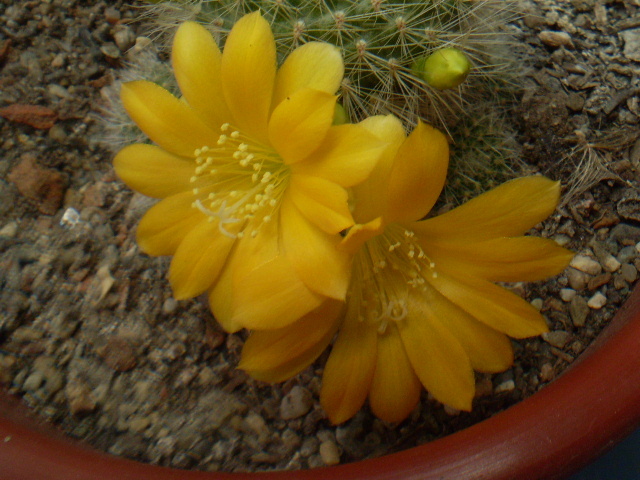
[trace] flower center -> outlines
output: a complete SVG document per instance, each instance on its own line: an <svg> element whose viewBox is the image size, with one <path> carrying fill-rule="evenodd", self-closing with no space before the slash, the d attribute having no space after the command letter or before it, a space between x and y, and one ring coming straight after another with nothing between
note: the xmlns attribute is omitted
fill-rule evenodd
<svg viewBox="0 0 640 480"><path fill-rule="evenodd" d="M279 156L272 148L265 146L246 136L239 130L226 123L221 126L221 134L214 146L204 146L195 150L196 164L195 172L191 179L195 199L192 206L208 216L210 221L218 220L220 232L232 238L239 238L248 233L253 237L257 235L262 224L270 222L275 216L282 196L288 184L290 171Z"/></svg>
<svg viewBox="0 0 640 480"><path fill-rule="evenodd" d="M408 230L396 224L386 226L384 233L367 241L355 257L352 286L348 294L351 308L356 308L355 313L360 321L371 321L377 324L379 333L384 334L390 321L400 322L408 315L408 304L407 300L410 289L427 290L428 279L437 277L435 266L417 242L413 231Z"/></svg>

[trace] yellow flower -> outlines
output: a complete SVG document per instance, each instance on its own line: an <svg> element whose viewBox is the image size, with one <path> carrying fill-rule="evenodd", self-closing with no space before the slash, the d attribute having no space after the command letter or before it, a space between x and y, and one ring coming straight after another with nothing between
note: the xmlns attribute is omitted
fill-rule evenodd
<svg viewBox="0 0 640 480"><path fill-rule="evenodd" d="M493 282L535 281L560 273L573 255L550 240L521 235L552 213L560 196L558 183L537 175L510 181L447 213L420 221L430 212L444 184L448 160L448 144L442 133L421 123L406 139L400 123L394 117L374 117L363 122L371 131L387 138L391 144L367 182L355 188L355 219L360 223L350 229L341 246L355 255L344 314L334 301L286 328L268 332L254 332L244 347L241 367L257 378L276 382L300 371L313 361L339 327L339 332L324 370L321 401L332 422L341 423L355 414L368 397L371 410L384 421L395 422L406 418L418 402L423 386L440 402L462 410L470 410L475 389L474 371L493 373L507 369L512 363L513 351L508 337L521 338L537 335L548 330L544 318L528 302Z"/></svg>
<svg viewBox="0 0 640 480"><path fill-rule="evenodd" d="M341 238L336 234L353 224L346 188L362 182L373 169L385 145L362 125L332 125L338 90L343 74L343 63L338 48L314 41L294 50L276 70L276 45L268 23L256 12L241 18L231 31L222 54L208 30L193 22L184 23L177 31L172 48L172 64L183 98L178 99L157 85L143 80L123 84L120 97L129 115L156 145L136 144L123 148L113 162L118 176L132 188L148 196L163 199L146 213L138 226L137 237L140 248L150 255L173 255L169 277L176 299L186 299L208 291L213 314L230 332L242 327L278 329L321 305L328 298L344 300L348 284L349 258L334 247Z"/></svg>

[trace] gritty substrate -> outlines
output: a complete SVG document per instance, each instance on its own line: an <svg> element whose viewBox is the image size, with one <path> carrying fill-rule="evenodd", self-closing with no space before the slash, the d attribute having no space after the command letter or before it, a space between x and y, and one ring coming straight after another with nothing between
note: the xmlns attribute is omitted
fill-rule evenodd
<svg viewBox="0 0 640 480"><path fill-rule="evenodd" d="M523 158L531 169L570 184L568 201L534 233L553 238L580 254L569 269L550 282L512 286L543 312L552 331L543 337L514 343L517 359L513 369L495 376L478 375L478 394L472 414L449 411L425 396L410 418L398 425L385 425L365 409L344 425L331 427L318 403L319 378L325 357L293 380L274 386L256 382L235 368L244 335L228 335L216 326L203 300L175 302L165 278L169 260L141 255L134 241L135 226L150 201L128 190L113 174L110 151L98 144L103 124L93 114L103 102L102 95L142 28L128 22L135 12L121 2L62 0L12 2L0 0L0 108L5 118L0 120L0 383L66 432L110 453L157 464L208 470L240 471L314 467L375 456L424 443L470 425L530 395L549 382L583 351L626 299L640 269L640 199L638 195L638 71L640 59L639 3L589 0L523 2L525 18L512 27L524 49L528 69L515 114ZM11 110L16 104L44 106L40 110Z"/></svg>

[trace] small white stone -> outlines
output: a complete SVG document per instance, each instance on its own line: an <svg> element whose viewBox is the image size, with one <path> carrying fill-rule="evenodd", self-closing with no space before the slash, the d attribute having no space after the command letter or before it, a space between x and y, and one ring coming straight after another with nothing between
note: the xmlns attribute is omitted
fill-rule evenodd
<svg viewBox="0 0 640 480"><path fill-rule="evenodd" d="M305 388L298 386L294 386L291 390L282 400L280 407L280 414L282 419L288 420L300 417L306 414L311 408L313 404L313 398L311 393Z"/></svg>
<svg viewBox="0 0 640 480"><path fill-rule="evenodd" d="M600 292L596 292L588 301L587 304L590 308L595 309L599 309L606 305L607 301L607 297Z"/></svg>
<svg viewBox="0 0 640 480"><path fill-rule="evenodd" d="M543 299L539 298L535 298L530 302L533 307L537 310L540 311L542 308L544 303Z"/></svg>
<svg viewBox="0 0 640 480"><path fill-rule="evenodd" d="M601 265L597 261L592 258L585 255L577 255L570 261L570 266L578 270L591 275L598 275L601 273L602 269Z"/></svg>
<svg viewBox="0 0 640 480"><path fill-rule="evenodd" d="M560 291L560 296L562 300L566 302L570 302L576 295L577 294L576 290L569 288L562 288Z"/></svg>
<svg viewBox="0 0 640 480"><path fill-rule="evenodd" d="M510 379L503 382L496 386L495 391L496 395L498 393L509 392L514 390L515 388L515 381Z"/></svg>
<svg viewBox="0 0 640 480"><path fill-rule="evenodd" d="M620 268L621 264L615 257L611 255L607 255L603 260L602 258L602 265L606 271L611 272L611 273L615 272Z"/></svg>

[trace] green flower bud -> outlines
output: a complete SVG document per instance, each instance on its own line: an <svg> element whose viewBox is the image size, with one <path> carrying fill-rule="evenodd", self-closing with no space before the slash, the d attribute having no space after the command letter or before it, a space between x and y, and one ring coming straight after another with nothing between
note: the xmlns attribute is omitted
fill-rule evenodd
<svg viewBox="0 0 640 480"><path fill-rule="evenodd" d="M460 49L450 47L438 50L430 55L422 58L415 62L412 68L413 72L420 78L424 80L428 85L441 90L454 88L461 84L465 80L471 69L471 64L468 58Z"/></svg>

